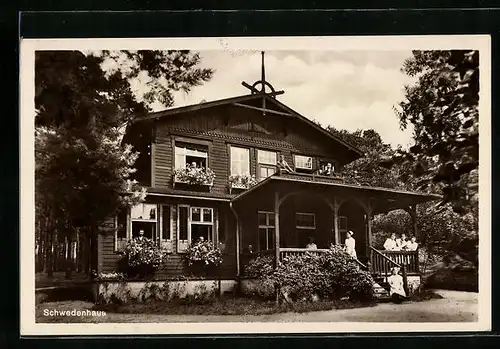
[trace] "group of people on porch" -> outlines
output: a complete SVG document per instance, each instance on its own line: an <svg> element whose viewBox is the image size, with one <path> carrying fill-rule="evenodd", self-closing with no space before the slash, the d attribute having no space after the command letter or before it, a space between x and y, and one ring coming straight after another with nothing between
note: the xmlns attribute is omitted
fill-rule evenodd
<svg viewBox="0 0 500 349"><path fill-rule="evenodd" d="M393 233L387 238L383 246L385 250L390 251L416 251L418 248L418 244L416 241L416 237L412 236L408 241L406 235L407 234L402 233L400 237Z"/></svg>

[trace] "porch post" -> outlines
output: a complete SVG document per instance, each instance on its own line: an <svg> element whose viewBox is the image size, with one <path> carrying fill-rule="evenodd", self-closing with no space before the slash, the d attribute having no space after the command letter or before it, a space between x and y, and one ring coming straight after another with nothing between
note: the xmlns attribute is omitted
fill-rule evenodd
<svg viewBox="0 0 500 349"><path fill-rule="evenodd" d="M417 221L416 204L409 206L409 213L411 217L412 222L412 226L413 234L416 238L418 235L418 228Z"/></svg>
<svg viewBox="0 0 500 349"><path fill-rule="evenodd" d="M340 239L340 235L338 218L338 214L340 206L340 204L337 198L335 196L334 200L333 211L333 220L334 230L335 240L335 244L338 245L341 243Z"/></svg>
<svg viewBox="0 0 500 349"><path fill-rule="evenodd" d="M274 210L275 232L275 264L276 268L279 264L280 254L280 245L279 224L279 208L280 204L279 199L279 195L277 191L275 191L274 196Z"/></svg>
<svg viewBox="0 0 500 349"><path fill-rule="evenodd" d="M366 214L367 226L367 256L369 256L370 252L370 246L372 246L372 215L373 209L370 202L369 200L367 206L365 210Z"/></svg>

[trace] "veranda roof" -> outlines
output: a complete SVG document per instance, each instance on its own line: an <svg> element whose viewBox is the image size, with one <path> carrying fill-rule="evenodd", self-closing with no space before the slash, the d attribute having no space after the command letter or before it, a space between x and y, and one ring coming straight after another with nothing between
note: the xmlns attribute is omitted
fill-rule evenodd
<svg viewBox="0 0 500 349"><path fill-rule="evenodd" d="M373 214L385 213L395 209L405 209L412 205L443 199L439 195L405 191L379 187L364 186L344 183L341 179L328 177L293 173L295 174L276 174L267 178L258 184L234 197L231 202L235 204L254 201L261 202L264 200L273 200L276 192L282 197L286 195L298 194L307 192L312 194L319 195L327 199L332 200L336 197L342 199L364 201L370 200L373 210Z"/></svg>

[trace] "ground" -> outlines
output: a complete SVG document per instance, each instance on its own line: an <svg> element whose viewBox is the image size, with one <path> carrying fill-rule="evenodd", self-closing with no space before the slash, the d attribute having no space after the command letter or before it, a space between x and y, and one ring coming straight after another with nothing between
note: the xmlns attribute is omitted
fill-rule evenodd
<svg viewBox="0 0 500 349"><path fill-rule="evenodd" d="M38 322L97 322L118 323L137 322L142 323L199 322L478 322L478 293L457 291L437 290L436 292L444 297L440 299L435 299L423 302L409 302L399 305L388 303L383 303L373 307L323 311L304 313L285 313L268 315L252 316L217 315L168 315L146 314L123 314L107 312L105 317L65 318L58 318L42 316L44 309L55 310L83 310L93 308L93 303L78 301L72 301L45 303L37 305L36 316Z"/></svg>

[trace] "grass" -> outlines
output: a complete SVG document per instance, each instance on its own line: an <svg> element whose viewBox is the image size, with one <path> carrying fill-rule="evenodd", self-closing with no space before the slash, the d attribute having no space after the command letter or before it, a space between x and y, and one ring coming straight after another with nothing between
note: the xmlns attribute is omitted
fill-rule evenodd
<svg viewBox="0 0 500 349"><path fill-rule="evenodd" d="M143 314L186 315L264 315L288 312L304 313L306 312L365 307L374 306L375 302L329 301L305 302L296 302L288 304L281 304L277 305L274 300L264 300L256 298L249 298L225 296L221 298L203 302L197 302L186 300L181 300L161 301L153 299L149 299L143 302L136 302L118 305L116 304L98 305L94 306L93 310L103 310L110 313Z"/></svg>

